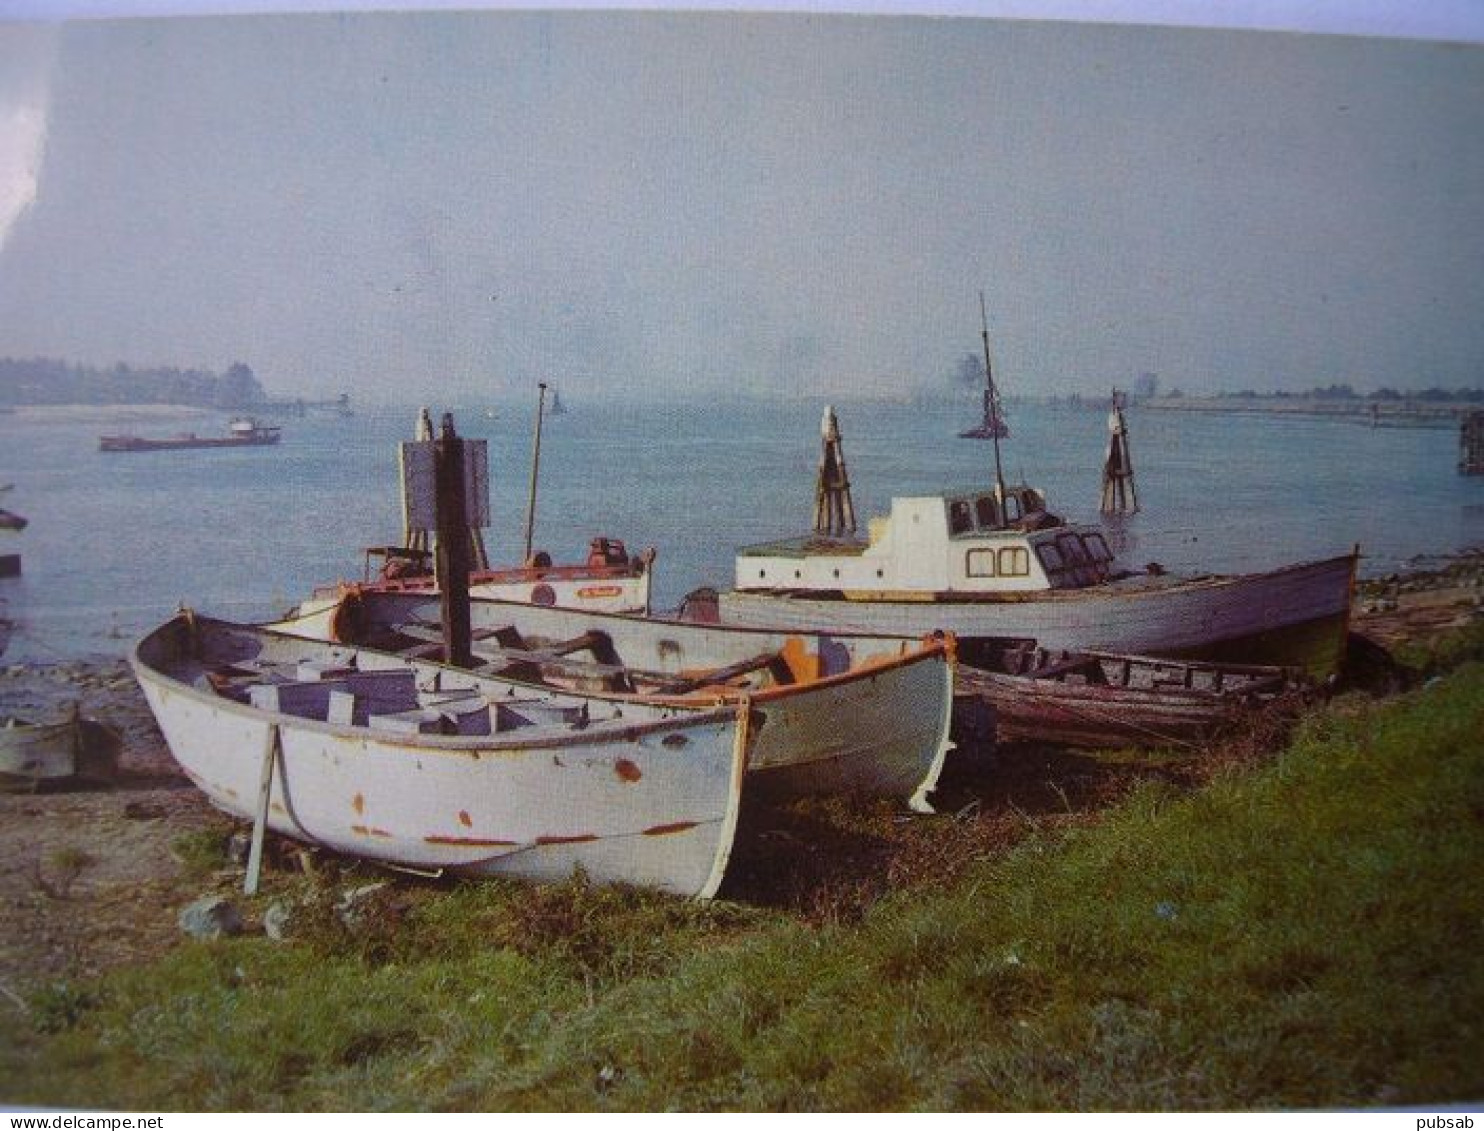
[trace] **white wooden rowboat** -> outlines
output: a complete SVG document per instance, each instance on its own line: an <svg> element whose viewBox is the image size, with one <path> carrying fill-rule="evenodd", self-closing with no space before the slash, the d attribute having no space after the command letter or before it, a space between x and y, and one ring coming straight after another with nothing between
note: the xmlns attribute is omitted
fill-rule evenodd
<svg viewBox="0 0 1484 1131"><path fill-rule="evenodd" d="M794 631L781 633L474 599L470 608L476 658L506 677L654 704L719 706L749 699L755 716L766 720L749 760L750 788L776 795L857 792L897 797L919 812L932 812L927 796L936 786L950 743L955 648L951 638L851 635ZM438 650L438 600L429 596L368 591L348 595L328 634L337 641L426 654Z"/></svg>
<svg viewBox="0 0 1484 1131"><path fill-rule="evenodd" d="M35 722L13 715L0 718L0 788L32 787L71 777L76 771L83 738L77 704L70 704L60 719L47 722Z"/></svg>
<svg viewBox="0 0 1484 1131"><path fill-rule="evenodd" d="M748 755L767 722L753 718L747 700L704 711L612 702L552 692L373 651L306 640L183 612L144 638L131 653L132 666L176 761L217 806L286 836L368 859L419 869L543 880L562 880L579 867L594 881L640 884L703 899L717 891L731 849Z"/></svg>

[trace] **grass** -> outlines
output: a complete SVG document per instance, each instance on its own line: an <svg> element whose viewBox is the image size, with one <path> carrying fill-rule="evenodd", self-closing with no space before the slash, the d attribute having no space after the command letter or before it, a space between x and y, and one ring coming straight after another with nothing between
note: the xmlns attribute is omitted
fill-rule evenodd
<svg viewBox="0 0 1484 1131"><path fill-rule="evenodd" d="M0 1078L10 1102L148 1109L667 1109L1183 1109L1393 1105L1468 1100L1484 1092L1484 758L1484 665L1473 663L1388 702L1344 698L1310 716L1278 756L1256 766L1239 761L1192 792L1155 775L1091 822L1022 815L1013 847L951 857L951 879L878 888L848 916L721 902L705 905L573 882L546 888L499 883L440 887L394 884L376 893L355 929L333 912L333 885L295 880L297 939L286 946L259 937L182 945L153 964L35 994L30 1015L0 1020ZM912 825L918 846L964 838L969 818L946 816ZM884 819L868 806L855 812L866 833Z"/></svg>

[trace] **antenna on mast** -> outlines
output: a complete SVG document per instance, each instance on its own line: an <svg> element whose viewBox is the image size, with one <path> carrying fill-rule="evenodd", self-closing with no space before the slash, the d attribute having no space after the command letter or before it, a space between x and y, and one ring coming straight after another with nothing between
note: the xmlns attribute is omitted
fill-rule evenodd
<svg viewBox="0 0 1484 1131"><path fill-rule="evenodd" d="M542 428L548 385L544 382L539 382L538 408L534 432L527 514L526 518L524 550L525 554L523 561L527 566L531 563L541 445Z"/></svg>
<svg viewBox="0 0 1484 1131"><path fill-rule="evenodd" d="M997 391L993 380L987 324L987 314L984 293L981 289L979 293L981 308L982 337L987 387L986 395L994 411L995 419L999 420L999 404ZM999 500L999 525L1003 529L1006 524L1004 519L1006 498L1001 458L999 429L993 429L991 437L994 447L996 482Z"/></svg>

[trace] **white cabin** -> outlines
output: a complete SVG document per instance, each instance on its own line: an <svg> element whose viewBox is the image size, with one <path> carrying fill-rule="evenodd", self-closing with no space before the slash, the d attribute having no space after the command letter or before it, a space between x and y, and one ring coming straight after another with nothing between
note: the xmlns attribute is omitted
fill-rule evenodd
<svg viewBox="0 0 1484 1131"><path fill-rule="evenodd" d="M1041 492L1025 485L999 490L992 488L930 496L893 498L890 516L871 520L869 542L812 536L744 547L737 556L735 588L744 591L784 591L842 595L859 599L928 599L947 594L979 595L1083 588L1107 581L1117 568L1102 532L1094 527L1068 524L1048 512Z"/></svg>

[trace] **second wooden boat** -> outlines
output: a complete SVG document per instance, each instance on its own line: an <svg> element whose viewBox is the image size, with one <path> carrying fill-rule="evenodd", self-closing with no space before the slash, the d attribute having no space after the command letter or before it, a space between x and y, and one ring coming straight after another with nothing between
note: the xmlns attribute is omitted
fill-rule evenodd
<svg viewBox="0 0 1484 1131"><path fill-rule="evenodd" d="M622 700L696 707L750 702L755 716L768 720L748 761L752 787L783 795L835 792L863 792L904 799L913 809L926 812L951 741L954 646L952 639L806 632L770 632L478 599L470 602L475 655L489 671L524 681L576 688ZM425 595L370 590L349 594L332 621L329 635L335 640L428 656L439 651L438 599Z"/></svg>

